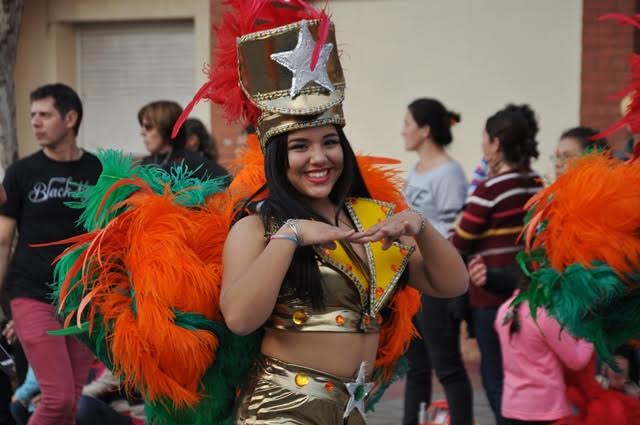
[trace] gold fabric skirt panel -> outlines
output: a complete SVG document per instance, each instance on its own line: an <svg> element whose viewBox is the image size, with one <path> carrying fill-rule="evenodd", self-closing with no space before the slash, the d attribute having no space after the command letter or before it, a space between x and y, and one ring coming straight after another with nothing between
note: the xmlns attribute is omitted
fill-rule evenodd
<svg viewBox="0 0 640 425"><path fill-rule="evenodd" d="M344 378L340 378L315 370L287 363L271 357L261 356L256 364L249 382L240 396L236 412L235 425L365 425L365 421L355 408L347 418L342 418L350 396L344 385Z"/></svg>

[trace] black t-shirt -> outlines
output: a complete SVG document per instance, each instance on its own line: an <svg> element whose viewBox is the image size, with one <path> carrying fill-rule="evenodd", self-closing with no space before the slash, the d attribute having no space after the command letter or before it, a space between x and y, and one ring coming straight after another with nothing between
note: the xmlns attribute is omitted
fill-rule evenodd
<svg viewBox="0 0 640 425"><path fill-rule="evenodd" d="M18 242L8 270L6 288L9 298L25 297L50 302L51 294L50 284L53 280L53 260L68 246L34 247L29 245L59 241L81 233L83 229L76 224L82 211L65 206L65 202L73 201L72 193L84 185L94 185L101 172L101 165L97 157L85 151L79 160L66 162L50 160L42 150L12 164L7 170L3 183L7 196L7 202L0 207L0 214L15 219L17 223Z"/></svg>

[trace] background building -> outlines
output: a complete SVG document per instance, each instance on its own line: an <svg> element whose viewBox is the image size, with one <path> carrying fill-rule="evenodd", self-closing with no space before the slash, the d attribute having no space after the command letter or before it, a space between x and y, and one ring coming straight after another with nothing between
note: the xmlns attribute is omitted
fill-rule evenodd
<svg viewBox="0 0 640 425"><path fill-rule="evenodd" d="M543 173L552 169L548 159L562 130L582 123L603 128L619 117L618 101L606 98L624 86L628 77L626 62L637 41L632 29L611 22L597 23L597 17L606 12L637 13L637 0L456 0L332 0L329 9L335 22L348 86L346 102L347 134L358 151L402 158L406 167L415 157L403 151L400 132L406 105L416 97L429 96L441 99L448 107L462 114L462 122L454 128L455 141L450 151L470 172L480 157L481 134L486 118L509 102L528 103L537 111L540 123L541 158L534 166ZM26 0L18 48L16 71L17 116L19 152L21 157L38 149L29 127L29 91L41 84L60 81L77 88L85 104L85 117L80 136L81 145L90 150L108 146L140 154L144 152L136 116L137 109L149 100L174 99L184 105L207 78L202 71L216 42L211 26L219 23L224 10L223 0ZM212 128L224 159L230 159L237 145L238 126L227 126L216 106L204 102L192 112Z"/></svg>

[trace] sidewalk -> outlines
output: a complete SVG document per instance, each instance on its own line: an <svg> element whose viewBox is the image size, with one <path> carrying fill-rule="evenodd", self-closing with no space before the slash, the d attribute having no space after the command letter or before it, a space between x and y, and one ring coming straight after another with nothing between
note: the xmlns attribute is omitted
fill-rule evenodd
<svg viewBox="0 0 640 425"><path fill-rule="evenodd" d="M472 382L474 403L474 417L476 421L476 425L495 425L495 421L482 387L479 370L479 354L475 340L468 340L464 335L461 342L463 356L468 373ZM389 388L382 399L378 404L375 411L367 415L367 425L400 425L402 420L403 413L404 391L405 381L400 381ZM433 388L434 392L433 400L445 399L444 392L442 388L434 374Z"/></svg>

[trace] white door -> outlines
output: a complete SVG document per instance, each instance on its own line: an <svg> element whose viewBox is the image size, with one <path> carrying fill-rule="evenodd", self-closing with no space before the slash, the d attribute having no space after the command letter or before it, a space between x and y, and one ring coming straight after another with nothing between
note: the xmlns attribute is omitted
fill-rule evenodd
<svg viewBox="0 0 640 425"><path fill-rule="evenodd" d="M184 107L195 93L194 74L194 33L193 22L189 20L174 21L105 23L86 24L80 25L77 32L78 86L84 109L84 116L79 137L80 146L94 152L101 148L112 148L139 155L146 153L140 134L137 112L146 103L157 100L174 100Z"/></svg>

